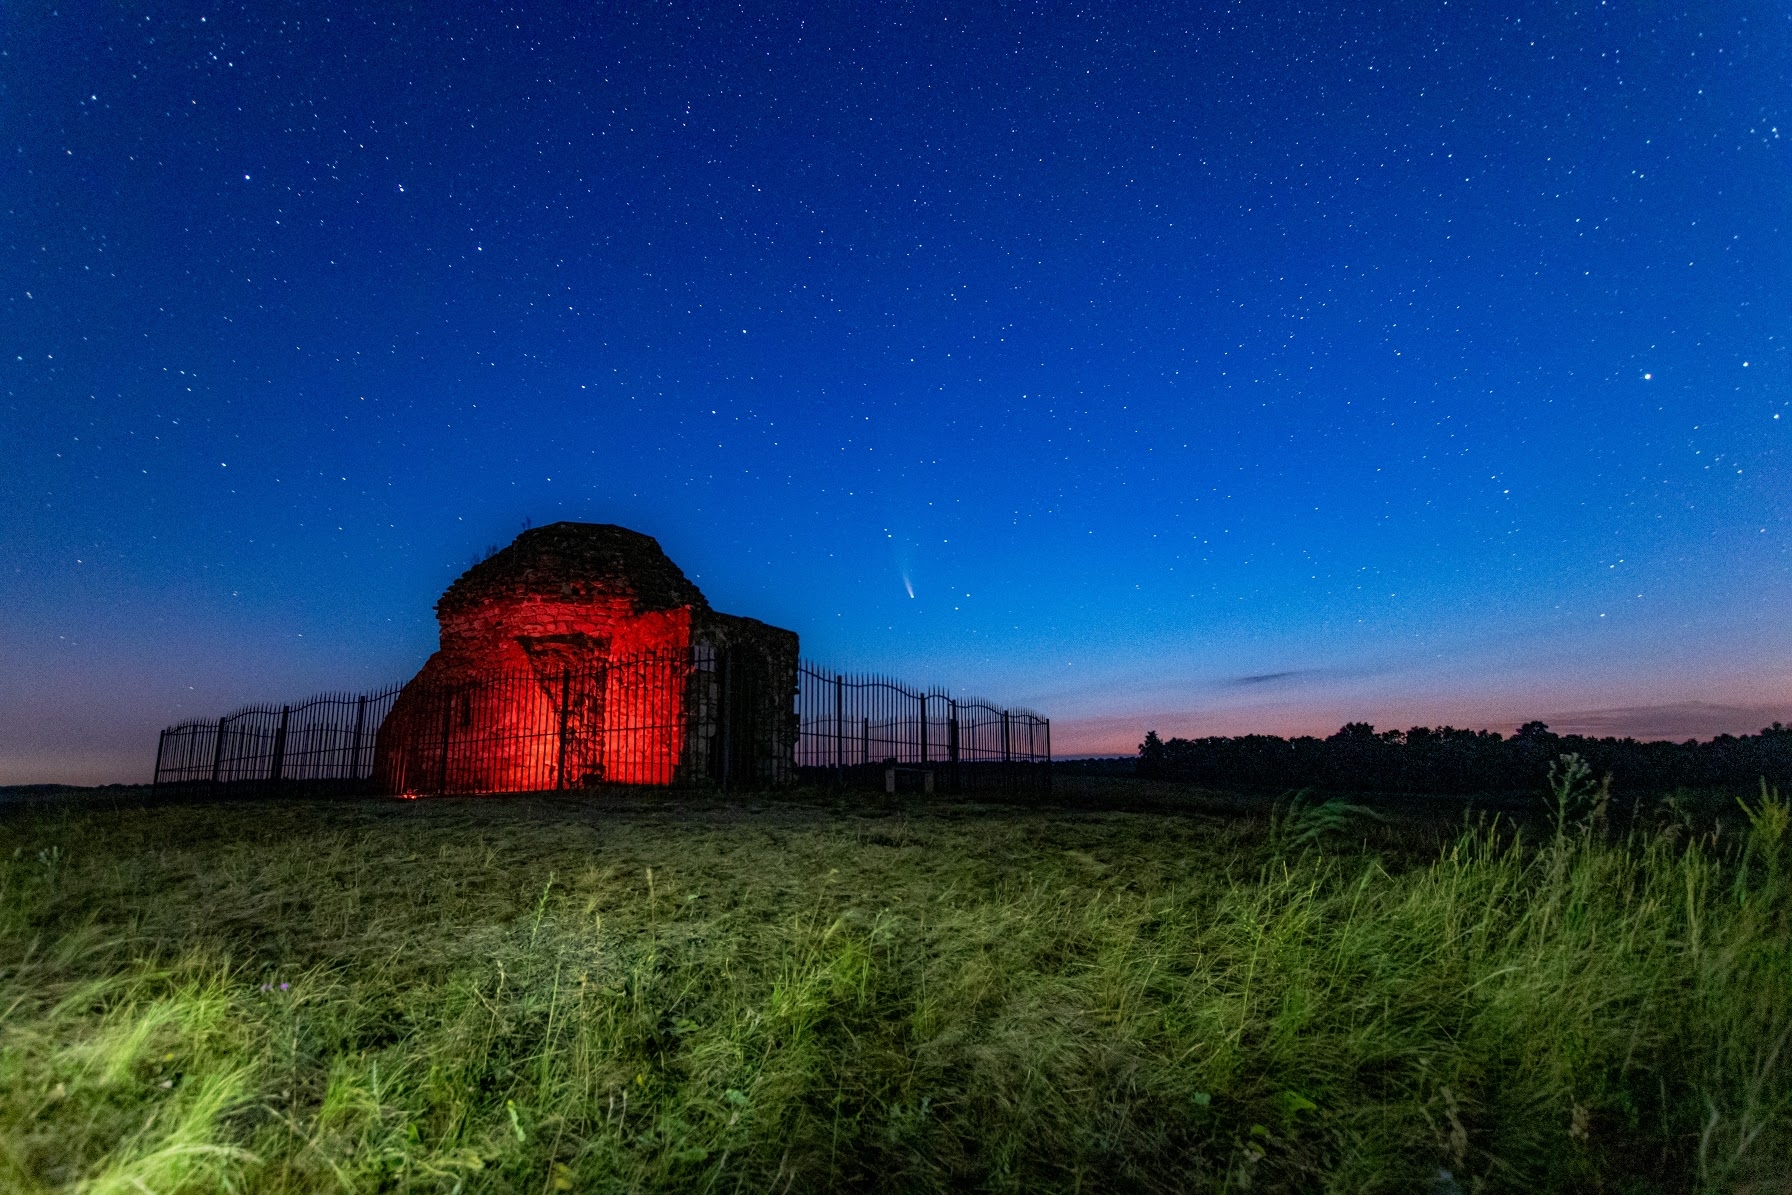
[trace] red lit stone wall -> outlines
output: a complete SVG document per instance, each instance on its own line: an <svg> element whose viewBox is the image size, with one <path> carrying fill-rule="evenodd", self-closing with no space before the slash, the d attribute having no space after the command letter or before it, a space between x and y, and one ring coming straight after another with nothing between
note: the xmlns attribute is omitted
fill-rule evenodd
<svg viewBox="0 0 1792 1195"><path fill-rule="evenodd" d="M651 538L613 525L560 523L526 532L505 549L459 577L437 605L441 646L403 691L378 736L376 774L395 792L505 792L596 783L668 784L690 765L693 745L686 741L691 649L696 643L773 642L794 683L796 636L764 624L717 614Z"/></svg>

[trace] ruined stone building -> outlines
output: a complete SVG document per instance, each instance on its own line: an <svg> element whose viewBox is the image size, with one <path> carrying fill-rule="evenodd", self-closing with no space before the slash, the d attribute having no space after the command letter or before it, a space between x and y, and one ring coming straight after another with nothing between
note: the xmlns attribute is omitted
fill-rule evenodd
<svg viewBox="0 0 1792 1195"><path fill-rule="evenodd" d="M794 704L798 650L797 634L756 620L717 612L653 538L616 525L563 522L531 530L457 579L436 605L441 645L403 690L377 735L376 778L391 792L499 792L582 787L603 783L782 783L790 778L797 726Z"/></svg>

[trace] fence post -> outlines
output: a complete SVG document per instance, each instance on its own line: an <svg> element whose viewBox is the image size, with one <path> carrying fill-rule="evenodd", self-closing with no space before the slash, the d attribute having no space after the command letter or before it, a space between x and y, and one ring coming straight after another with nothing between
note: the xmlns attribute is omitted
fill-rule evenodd
<svg viewBox="0 0 1792 1195"><path fill-rule="evenodd" d="M1039 728L1037 719L1029 715L1027 719L1027 764L1024 770L1029 779L1036 773L1039 757L1038 747L1036 741L1036 732Z"/></svg>
<svg viewBox="0 0 1792 1195"><path fill-rule="evenodd" d="M843 765L844 755L843 740L844 736L843 723L843 677L837 674L834 681L835 762L836 787L844 787Z"/></svg>
<svg viewBox="0 0 1792 1195"><path fill-rule="evenodd" d="M725 649L719 653L718 668L719 679L718 710L720 744L721 786L725 791L732 781L733 761L732 724L733 707L732 678L733 651Z"/></svg>
<svg viewBox="0 0 1792 1195"><path fill-rule="evenodd" d="M948 746L952 791L957 794L960 790L960 732L956 699L949 699Z"/></svg>
<svg viewBox="0 0 1792 1195"><path fill-rule="evenodd" d="M556 771L556 788L563 791L566 787L566 760L568 741L568 724L570 701L571 667L563 667L561 682L560 707L558 717L558 749Z"/></svg>
<svg viewBox="0 0 1792 1195"><path fill-rule="evenodd" d="M157 752L154 772L152 776L152 801L159 786L159 781L163 766L163 759L169 732L166 728L159 735Z"/></svg>
<svg viewBox="0 0 1792 1195"><path fill-rule="evenodd" d="M1003 762L1002 781L1004 789L1011 789L1014 783L1011 756L1011 726L1009 713L1005 708L1002 712L1002 758Z"/></svg>
<svg viewBox="0 0 1792 1195"><path fill-rule="evenodd" d="M350 766L350 778L358 782L367 778L362 776L361 766L364 743L365 718L367 698L363 693L358 699L353 736L353 742Z"/></svg>
<svg viewBox="0 0 1792 1195"><path fill-rule="evenodd" d="M927 721L927 695L924 691L919 697L920 705L919 732L919 764L924 768L928 760Z"/></svg>
<svg viewBox="0 0 1792 1195"><path fill-rule="evenodd" d="M452 687L444 687L442 739L437 792L446 794L448 785L449 759L455 693Z"/></svg>
<svg viewBox="0 0 1792 1195"><path fill-rule="evenodd" d="M282 777L290 711L290 706L283 706L280 721L275 736L269 770L268 778L270 789L277 789Z"/></svg>
<svg viewBox="0 0 1792 1195"><path fill-rule="evenodd" d="M226 716L218 719L213 768L211 776L211 785L212 797L216 797L221 775L221 767L224 754L225 737L227 724L230 718Z"/></svg>
<svg viewBox="0 0 1792 1195"><path fill-rule="evenodd" d="M868 765L872 762L869 756L869 718L865 716L862 720L861 763Z"/></svg>

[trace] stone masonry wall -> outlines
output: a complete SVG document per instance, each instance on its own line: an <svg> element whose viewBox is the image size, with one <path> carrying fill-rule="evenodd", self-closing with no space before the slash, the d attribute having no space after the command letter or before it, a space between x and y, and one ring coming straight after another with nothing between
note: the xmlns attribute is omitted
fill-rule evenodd
<svg viewBox="0 0 1792 1195"><path fill-rule="evenodd" d="M437 605L441 645L400 695L378 738L376 772L392 791L501 791L598 783L742 782L781 783L793 776L797 635L755 620L717 613L652 538L614 525L560 523L532 530L456 579ZM607 678L591 691L568 688L573 676ZM732 688L723 694L720 673L701 674L723 659ZM496 673L511 678L499 687L489 682Z"/></svg>

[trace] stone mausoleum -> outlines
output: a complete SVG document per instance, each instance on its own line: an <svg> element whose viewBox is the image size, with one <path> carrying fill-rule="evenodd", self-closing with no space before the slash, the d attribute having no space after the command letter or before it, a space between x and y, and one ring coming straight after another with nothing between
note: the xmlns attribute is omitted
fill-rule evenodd
<svg viewBox="0 0 1792 1195"><path fill-rule="evenodd" d="M754 619L718 613L652 537L616 525L561 522L530 530L459 577L436 604L441 645L401 693L377 735L376 779L396 793L533 791L603 784L780 783L793 776L798 635Z"/></svg>

